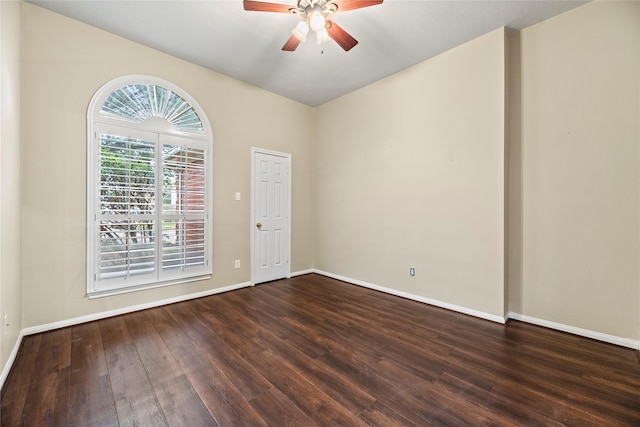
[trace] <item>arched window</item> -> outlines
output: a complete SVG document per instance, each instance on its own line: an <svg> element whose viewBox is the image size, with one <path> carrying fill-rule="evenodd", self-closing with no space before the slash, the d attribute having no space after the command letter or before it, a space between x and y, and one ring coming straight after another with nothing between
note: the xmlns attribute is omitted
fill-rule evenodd
<svg viewBox="0 0 640 427"><path fill-rule="evenodd" d="M90 103L88 111L87 186L87 292L90 297L100 296L206 278L211 274L211 130L204 112L190 96L171 83L147 76L128 76L110 82L97 91Z"/></svg>

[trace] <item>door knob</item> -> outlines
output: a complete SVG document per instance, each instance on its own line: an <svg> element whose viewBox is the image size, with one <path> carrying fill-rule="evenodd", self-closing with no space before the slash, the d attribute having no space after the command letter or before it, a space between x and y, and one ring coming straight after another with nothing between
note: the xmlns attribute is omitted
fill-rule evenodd
<svg viewBox="0 0 640 427"><path fill-rule="evenodd" d="M257 223L256 226L259 230L262 226L262 224L261 223Z"/></svg>

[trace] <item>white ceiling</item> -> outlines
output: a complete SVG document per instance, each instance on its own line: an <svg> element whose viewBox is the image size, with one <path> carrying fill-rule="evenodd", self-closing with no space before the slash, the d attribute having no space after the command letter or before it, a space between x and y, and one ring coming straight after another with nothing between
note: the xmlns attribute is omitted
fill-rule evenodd
<svg viewBox="0 0 640 427"><path fill-rule="evenodd" d="M386 0L380 5L336 14L333 20L360 42L351 51L345 52L332 40L319 48L312 35L293 52L282 52L281 48L299 19L295 15L244 11L241 0L193 0L171 1L141 0L28 0L29 2L235 78L311 106L319 105L420 62L500 27L522 29L587 2L562 0L545 1L505 0L441 1L429 0ZM293 6L296 0L273 1Z"/></svg>

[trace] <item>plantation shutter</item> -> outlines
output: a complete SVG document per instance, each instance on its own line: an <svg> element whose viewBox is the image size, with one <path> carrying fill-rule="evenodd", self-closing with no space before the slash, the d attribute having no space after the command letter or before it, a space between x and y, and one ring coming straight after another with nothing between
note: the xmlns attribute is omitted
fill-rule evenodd
<svg viewBox="0 0 640 427"><path fill-rule="evenodd" d="M162 270L164 275L170 276L176 271L195 270L206 266L206 253L205 249L206 225L205 149L198 146L197 142L174 136L161 135L162 149L162 167L163 171L162 190L163 199L162 210Z"/></svg>
<svg viewBox="0 0 640 427"><path fill-rule="evenodd" d="M97 275L98 280L117 279L121 281L133 278L147 280L156 273L156 245L157 223L156 200L157 186L156 177L157 161L156 157L157 134L114 127L100 128L97 134L100 147L99 153L99 211L96 219L99 227Z"/></svg>

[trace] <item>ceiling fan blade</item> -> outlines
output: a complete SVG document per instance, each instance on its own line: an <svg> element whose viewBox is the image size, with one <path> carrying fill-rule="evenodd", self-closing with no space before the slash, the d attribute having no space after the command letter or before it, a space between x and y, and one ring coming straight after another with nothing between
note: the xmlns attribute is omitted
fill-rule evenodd
<svg viewBox="0 0 640 427"><path fill-rule="evenodd" d="M282 48L283 51L295 51L299 44L300 44L300 40L296 37L292 35L287 41Z"/></svg>
<svg viewBox="0 0 640 427"><path fill-rule="evenodd" d="M250 11L271 12L286 13L290 13L290 9L295 9L295 6L280 4L259 1L247 0L243 1L244 10Z"/></svg>
<svg viewBox="0 0 640 427"><path fill-rule="evenodd" d="M346 51L348 51L356 45L359 42L334 22L330 21L327 26L327 32L331 38L335 41Z"/></svg>
<svg viewBox="0 0 640 427"><path fill-rule="evenodd" d="M338 8L337 12L342 12L362 8L366 7L373 6L383 3L383 0L333 0L332 3L337 4Z"/></svg>

